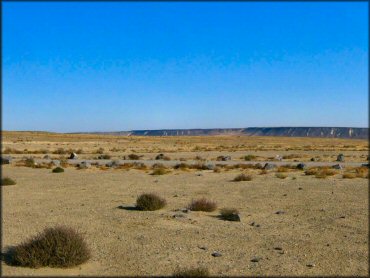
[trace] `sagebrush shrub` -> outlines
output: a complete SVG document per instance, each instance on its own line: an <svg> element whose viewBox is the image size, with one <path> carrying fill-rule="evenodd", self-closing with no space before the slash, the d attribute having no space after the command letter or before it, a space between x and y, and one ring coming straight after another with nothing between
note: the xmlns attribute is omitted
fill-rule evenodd
<svg viewBox="0 0 370 278"><path fill-rule="evenodd" d="M234 181L238 182L241 181L250 181L252 180L252 176L251 175L247 175L243 173L241 174L240 174L234 178Z"/></svg>
<svg viewBox="0 0 370 278"><path fill-rule="evenodd" d="M166 206L167 203L165 199L160 197L157 195L153 193L146 193L139 196L136 201L136 207L141 210L148 211L152 211L160 209Z"/></svg>
<svg viewBox="0 0 370 278"><path fill-rule="evenodd" d="M5 177L1 179L1 184L2 186L15 185L16 183L16 181L8 177Z"/></svg>
<svg viewBox="0 0 370 278"><path fill-rule="evenodd" d="M60 173L64 172L64 169L61 167L57 167L53 169L52 172L55 173Z"/></svg>
<svg viewBox="0 0 370 278"><path fill-rule="evenodd" d="M42 267L57 267L64 268L79 265L87 261L90 257L90 251L81 234L71 228L63 226L58 226L53 228L48 228L35 236L15 247L11 251L11 264L18 266L22 266L35 268Z"/></svg>
<svg viewBox="0 0 370 278"><path fill-rule="evenodd" d="M217 206L216 202L209 200L208 200L205 198L200 198L202 199L192 200L192 201L188 206L189 209L193 211L200 211L211 212L215 210L216 210Z"/></svg>

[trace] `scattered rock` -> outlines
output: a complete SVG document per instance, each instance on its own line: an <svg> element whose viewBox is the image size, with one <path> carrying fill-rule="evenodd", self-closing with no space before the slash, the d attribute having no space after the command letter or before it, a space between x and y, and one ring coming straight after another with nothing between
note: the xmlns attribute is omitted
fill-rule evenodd
<svg viewBox="0 0 370 278"><path fill-rule="evenodd" d="M366 167L370 168L370 164L368 163L363 164L360 166L365 167Z"/></svg>
<svg viewBox="0 0 370 278"><path fill-rule="evenodd" d="M303 170L307 168L307 165L303 163L299 163L297 166L297 169Z"/></svg>
<svg viewBox="0 0 370 278"><path fill-rule="evenodd" d="M198 248L204 250L208 250L208 248L204 246L198 246Z"/></svg>
<svg viewBox="0 0 370 278"><path fill-rule="evenodd" d="M332 166L332 168L340 170L343 169L343 166L339 164L336 164Z"/></svg>
<svg viewBox="0 0 370 278"><path fill-rule="evenodd" d="M255 222L250 223L251 226L254 226L255 224Z"/></svg>
<svg viewBox="0 0 370 278"><path fill-rule="evenodd" d="M212 164L207 164L206 167L208 170L214 170L215 168L216 167Z"/></svg>
<svg viewBox="0 0 370 278"><path fill-rule="evenodd" d="M255 257L251 259L251 262L258 262L263 258L259 257Z"/></svg>
<svg viewBox="0 0 370 278"><path fill-rule="evenodd" d="M298 190L302 190L304 188L300 187L299 186Z"/></svg>
<svg viewBox="0 0 370 278"><path fill-rule="evenodd" d="M78 159L78 158L77 154L73 152L73 153L70 154L69 159Z"/></svg>
<svg viewBox="0 0 370 278"><path fill-rule="evenodd" d="M260 228L260 224L258 224L254 226L258 228L259 226Z"/></svg>
<svg viewBox="0 0 370 278"><path fill-rule="evenodd" d="M338 218L344 219L345 217L346 216L341 216Z"/></svg>
<svg viewBox="0 0 370 278"><path fill-rule="evenodd" d="M171 217L176 218L184 218L187 216L183 214L176 214Z"/></svg>
<svg viewBox="0 0 370 278"><path fill-rule="evenodd" d="M45 159L51 159L50 155L46 155L42 158Z"/></svg>
<svg viewBox="0 0 370 278"><path fill-rule="evenodd" d="M285 214L285 211L278 211L276 212L274 213L276 214Z"/></svg>
<svg viewBox="0 0 370 278"><path fill-rule="evenodd" d="M280 161L282 161L282 157L280 155L276 155L275 158L275 160Z"/></svg>
<svg viewBox="0 0 370 278"><path fill-rule="evenodd" d="M277 168L276 164L270 163L266 163L263 168L265 170L270 170L276 168Z"/></svg>
<svg viewBox="0 0 370 278"><path fill-rule="evenodd" d="M118 166L119 166L119 162L117 161L113 161L106 163L105 166L114 168Z"/></svg>
<svg viewBox="0 0 370 278"><path fill-rule="evenodd" d="M287 194L283 194L283 196L287 196Z"/></svg>
<svg viewBox="0 0 370 278"><path fill-rule="evenodd" d="M203 174L202 173L198 173L197 176L203 176Z"/></svg>
<svg viewBox="0 0 370 278"><path fill-rule="evenodd" d="M181 210L181 211L185 213L189 213L191 211L189 209L185 208Z"/></svg>
<svg viewBox="0 0 370 278"><path fill-rule="evenodd" d="M211 254L213 257L221 257L222 255L220 252L216 251Z"/></svg>
<svg viewBox="0 0 370 278"><path fill-rule="evenodd" d="M344 162L344 155L343 154L339 154L337 157L337 160L336 161L340 162Z"/></svg>
<svg viewBox="0 0 370 278"><path fill-rule="evenodd" d="M9 156L5 157L1 157L1 165L4 164L11 164L12 160L13 159Z"/></svg>
<svg viewBox="0 0 370 278"><path fill-rule="evenodd" d="M311 158L310 161L314 161L313 162L317 160L315 158Z"/></svg>
<svg viewBox="0 0 370 278"><path fill-rule="evenodd" d="M305 266L310 267L314 267L316 265L314 264L308 264Z"/></svg>
<svg viewBox="0 0 370 278"><path fill-rule="evenodd" d="M274 247L274 250L279 250L279 251L283 250L282 247Z"/></svg>

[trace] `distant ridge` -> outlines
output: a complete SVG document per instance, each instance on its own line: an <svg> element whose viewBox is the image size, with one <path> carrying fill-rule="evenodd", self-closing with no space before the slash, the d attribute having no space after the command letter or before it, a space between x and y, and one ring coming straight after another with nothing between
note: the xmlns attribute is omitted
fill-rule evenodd
<svg viewBox="0 0 370 278"><path fill-rule="evenodd" d="M250 127L248 128L236 128L214 129L175 129L153 130L135 130L129 131L107 132L78 132L81 134L100 134L111 135L134 136L196 136L219 135L233 135L256 136L274 136L297 137L310 137L333 138L360 139L369 139L369 128L334 127L259 127Z"/></svg>

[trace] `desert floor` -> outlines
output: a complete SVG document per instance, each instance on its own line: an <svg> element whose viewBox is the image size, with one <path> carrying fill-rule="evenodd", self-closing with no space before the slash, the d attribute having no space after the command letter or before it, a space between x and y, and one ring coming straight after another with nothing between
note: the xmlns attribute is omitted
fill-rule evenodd
<svg viewBox="0 0 370 278"><path fill-rule="evenodd" d="M298 170L286 171L287 179L276 178L276 170L271 170L262 176L259 169L222 169L219 173L209 170L171 170L168 174L157 176L151 175L152 170L98 168L82 169L67 167L64 173L52 173L51 169L20 167L13 164L2 166L2 175L16 180L16 185L2 187L2 252L48 227L60 224L71 226L81 231L92 251L92 257L90 261L78 267L67 269L42 268L36 269L10 266L2 261L2 275L127 275L172 275L176 269L203 266L209 269L211 275L220 276L263 275L368 275L368 178L344 179L342 175L351 168L336 171L335 175L320 179ZM161 151L174 159L192 159L197 155L212 161L219 155L230 155L233 161L242 161L241 156L251 154L257 155L256 161L273 159L275 155L296 154L295 158L286 158L287 161L308 161L314 156L320 161L334 162L338 153L343 153L347 161L367 163L368 143L362 140L217 136L211 137L133 138L125 137L82 135L52 135L40 133L3 133L3 151L13 157L30 157L41 158L47 153L57 159L66 158L67 154L52 154L57 148L82 149L81 158L93 158L100 147L115 159L131 153L143 154L142 160L151 159ZM240 212L241 222L224 221L218 218L219 210L212 212L193 212L184 213L178 210L186 207L191 200L204 197L217 202L218 208L229 207L237 208ZM134 209L137 196L147 192L154 192L167 199L167 207L157 211L138 211ZM248 173L254 178L250 181L232 182L233 178L240 173ZM221 253L220 257L211 256L214 251ZM252 258L259 258L258 262L252 262Z"/></svg>

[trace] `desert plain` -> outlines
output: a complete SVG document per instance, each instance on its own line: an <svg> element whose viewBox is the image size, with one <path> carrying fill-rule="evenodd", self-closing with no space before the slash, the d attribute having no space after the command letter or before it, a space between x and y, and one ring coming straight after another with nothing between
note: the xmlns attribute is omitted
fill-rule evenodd
<svg viewBox="0 0 370 278"><path fill-rule="evenodd" d="M36 275L152 276L172 276L178 269L207 268L211 276L241 276L264 275L304 276L335 275L368 276L368 240L369 216L368 167L360 167L368 162L369 149L367 140L315 138L224 136L135 137L85 134L64 134L36 132L2 132L2 153L13 158L12 163L2 165L2 177L10 177L16 181L16 185L2 186L2 256L7 248L18 244L48 227L63 224L79 230L84 236L93 256L88 262L77 267L64 269L54 268L32 268L11 266L2 260L2 276ZM156 193L167 200L167 205L162 209L154 211L140 211L135 209L136 199L141 193ZM203 197L215 201L218 207L214 212L186 211L188 204L194 199ZM71 152L76 152L79 160L94 160L104 162L82 170L67 161ZM236 208L239 212L240 222L222 220L218 216L221 208ZM52 166L41 166L45 156L62 162L65 173L52 173ZM168 158L158 161L166 171L161 175L153 175L153 161L161 152ZM280 165L270 170L242 165L267 162ZM317 162L331 175L308 174L308 170L317 168ZM28 167L20 162L31 156L41 167ZM241 172L251 177L250 181L232 181ZM191 165L214 165L205 169L201 167L173 167L181 163ZM122 161L118 167L105 166L105 161ZM219 166L218 156L230 156L230 160ZM295 169L297 163L308 164L305 170ZM133 164L127 157L133 154L139 156ZM336 162L338 154L344 154L344 162ZM340 164L343 169L331 169L333 164ZM97 159L102 154L107 156L103 159Z"/></svg>

